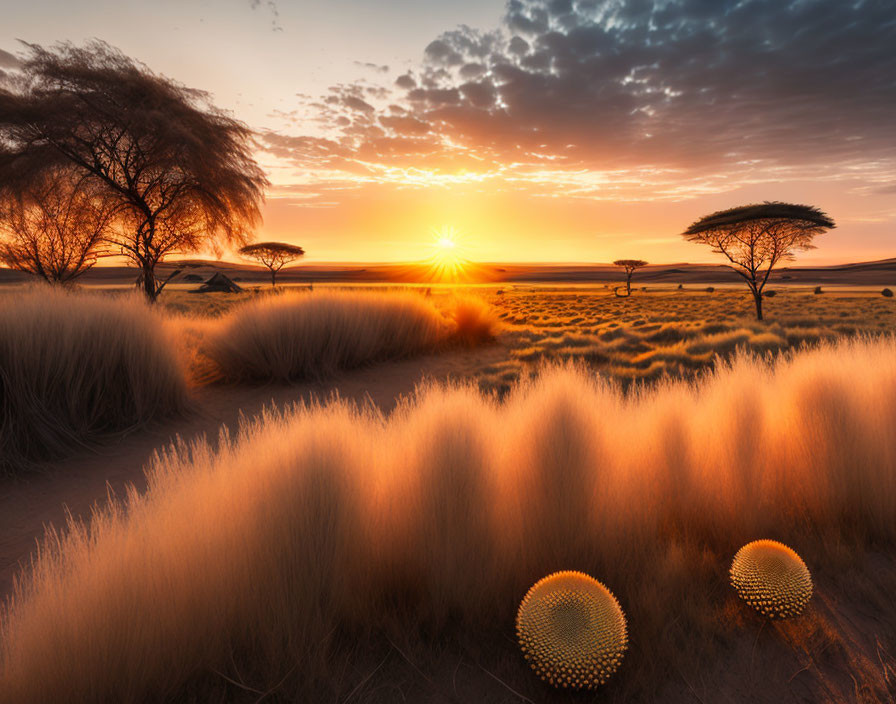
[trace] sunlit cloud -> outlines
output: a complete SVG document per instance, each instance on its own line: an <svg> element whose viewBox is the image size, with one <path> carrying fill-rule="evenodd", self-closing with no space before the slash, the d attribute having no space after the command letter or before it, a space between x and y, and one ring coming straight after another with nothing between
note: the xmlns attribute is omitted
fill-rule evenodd
<svg viewBox="0 0 896 704"><path fill-rule="evenodd" d="M402 187L439 187L461 183L492 183L497 189L526 184L543 197L692 198L749 183L792 178L862 178L877 184L892 178L896 161L896 128L889 116L896 105L896 55L889 48L896 40L896 27L880 2L814 3L801 2L658 0L636 3L607 0L511 0L502 27L488 33L461 27L428 43L420 66L380 89L364 83L334 87L327 96L306 106L323 131L318 136L267 135L267 147L300 169L336 171L351 185L374 180Z"/></svg>

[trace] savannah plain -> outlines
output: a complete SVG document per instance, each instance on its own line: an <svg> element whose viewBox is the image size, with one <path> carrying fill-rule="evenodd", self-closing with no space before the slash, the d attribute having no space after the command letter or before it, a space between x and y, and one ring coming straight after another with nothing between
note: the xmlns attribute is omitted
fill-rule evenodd
<svg viewBox="0 0 896 704"><path fill-rule="evenodd" d="M634 282L630 298L615 295L619 281L498 283L476 286L286 282L275 290L251 282L252 269L241 271L245 292L195 294L174 282L152 308L112 281L67 294L8 282L0 294L4 364L42 363L43 399L28 409L8 376L4 423L6 455L18 452L27 470L3 478L0 581L6 597L4 701L777 701L887 702L894 693L896 564L893 560L896 354L893 301L876 285L777 283L759 323L747 292L730 284ZM512 635L516 606L528 587L544 574L567 567L598 575L613 589L629 621L631 645L617 676L594 696L551 690L529 672ZM740 602L727 580L731 557L742 543L769 536L798 549L816 581L811 606L796 620L767 621ZM98 387L125 372L135 385L111 418L90 407ZM67 335L65 356L18 349L39 336Z"/></svg>
<svg viewBox="0 0 896 704"><path fill-rule="evenodd" d="M385 0L158 2L32 0L3 7L0 45L0 704L891 704L896 701L896 220L896 30L891 3L881 0Z"/></svg>

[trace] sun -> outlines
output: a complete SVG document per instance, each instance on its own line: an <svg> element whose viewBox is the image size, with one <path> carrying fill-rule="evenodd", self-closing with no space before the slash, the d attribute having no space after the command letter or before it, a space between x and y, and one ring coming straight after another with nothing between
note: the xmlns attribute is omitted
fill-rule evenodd
<svg viewBox="0 0 896 704"><path fill-rule="evenodd" d="M426 261L427 269L426 275L428 280L446 282L456 282L462 279L466 267L468 263L463 255L460 240L460 233L454 228L449 225L433 230L433 255Z"/></svg>

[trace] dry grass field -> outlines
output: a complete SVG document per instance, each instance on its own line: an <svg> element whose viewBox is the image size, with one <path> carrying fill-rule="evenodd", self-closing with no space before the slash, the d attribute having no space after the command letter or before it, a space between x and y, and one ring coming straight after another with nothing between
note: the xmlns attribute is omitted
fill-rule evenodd
<svg viewBox="0 0 896 704"><path fill-rule="evenodd" d="M468 364L462 378L426 383L389 412L332 398L264 411L217 441L198 437L158 450L148 469L148 488L99 505L93 517L51 530L0 611L0 702L413 702L737 701L888 702L896 695L896 617L890 596L896 588L896 351L893 302L876 293L782 290L767 303L767 321L755 322L743 291L640 291L622 300L605 288L334 291L204 296L167 291L156 310L107 290L47 297L44 291L0 295L0 318L8 332L0 371L17 370L14 392L48 406L42 422L50 428L87 403L94 417L120 411L95 389L137 377L140 401L163 379L152 365L169 359L186 409L213 386L247 387L337 376L361 364L376 370L410 354L439 355L462 348ZM620 672L594 697L549 690L528 669L513 638L514 611L530 585L552 571L583 570L610 586L628 616L631 645ZM727 568L738 547L759 537L782 540L803 555L815 579L816 593L803 617L770 624L739 602L727 582ZM3 430L25 426L30 409L6 402ZM103 438L75 429L56 457ZM48 366L42 352L69 345L82 355ZM108 370L108 378L81 384L84 369Z"/></svg>
<svg viewBox="0 0 896 704"><path fill-rule="evenodd" d="M820 593L807 616L775 627L752 655L763 663L790 647L793 672L803 663L810 672L797 683L776 681L781 693L844 702L853 685L825 668L849 667L872 701L886 701L896 622L886 617L896 573L891 555L871 574L864 558L896 540L896 343L860 341L830 345L772 364L741 357L695 385L670 381L630 394L582 369L554 368L516 388L500 403L470 384L427 387L388 416L341 402L260 416L218 449L204 442L163 452L150 469L149 491L112 504L89 523L50 538L32 571L20 582L3 618L0 702L31 702L240 700L248 691L284 701L393 701L429 682L433 688L420 700L441 701L445 659L467 658L531 701L574 701L540 686L513 650L511 626L516 606L529 585L550 571L573 568L594 574L611 586L629 615L633 647L607 696L626 701L654 701L669 681L711 679L710 687L750 686L712 671L721 656L756 636L761 620L738 603L725 583L727 566L738 547L758 537L774 537L798 548L815 573ZM829 585L852 573L851 592L836 617L860 603L880 616L864 636L880 650L864 652L824 606L842 594ZM387 688L390 674L375 665L394 656L414 664L419 676L403 690Z"/></svg>
<svg viewBox="0 0 896 704"><path fill-rule="evenodd" d="M580 361L604 375L624 382L651 381L664 377L688 377L711 368L716 360L729 358L740 349L757 354L776 353L846 337L896 333L896 299L883 297L877 287L824 287L822 294L815 294L813 287L780 287L765 302L765 321L756 321L752 300L741 286L715 286L711 293L701 286L635 288L631 298L615 297L611 283L568 287L557 286L417 287L374 287L378 290L432 292L432 300L451 299L458 291L468 298L481 299L493 307L500 324L497 340L507 357L498 364L480 365L474 372L483 389L506 392L512 383L545 362ZM165 309L189 317L215 318L254 297L246 295L222 294L200 297L176 290L161 297ZM346 287L352 290L370 290L366 286Z"/></svg>
<svg viewBox="0 0 896 704"><path fill-rule="evenodd" d="M16 474L42 461L62 458L77 450L190 409L189 390L212 382L259 383L329 377L340 370L442 350L458 345L475 346L492 340L496 327L494 312L479 299L444 297L437 305L414 292L286 292L281 295L182 297L192 308L176 307L176 294L167 306L152 307L131 291L89 290L64 291L38 285L0 295L0 474Z"/></svg>
<svg viewBox="0 0 896 704"><path fill-rule="evenodd" d="M482 372L485 387L504 389L534 364L549 361L578 360L611 377L626 381L688 376L711 367L717 359L730 357L738 349L760 354L778 352L858 334L888 334L896 330L896 304L877 290L829 290L815 295L812 288L780 288L765 302L766 320L757 323L750 297L743 288L717 288L711 293L699 288L636 290L630 298L618 298L606 287L583 287L579 289L521 288L490 291L483 297L497 309L506 329L501 339L509 351L506 363Z"/></svg>

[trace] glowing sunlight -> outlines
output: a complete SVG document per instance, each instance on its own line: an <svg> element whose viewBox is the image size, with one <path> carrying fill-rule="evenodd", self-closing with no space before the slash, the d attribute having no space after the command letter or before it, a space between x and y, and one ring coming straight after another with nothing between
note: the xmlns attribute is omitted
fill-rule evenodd
<svg viewBox="0 0 896 704"><path fill-rule="evenodd" d="M454 227L446 226L434 230L433 255L426 260L426 281L453 283L467 280L467 273L470 263L463 255L463 248L459 233Z"/></svg>

